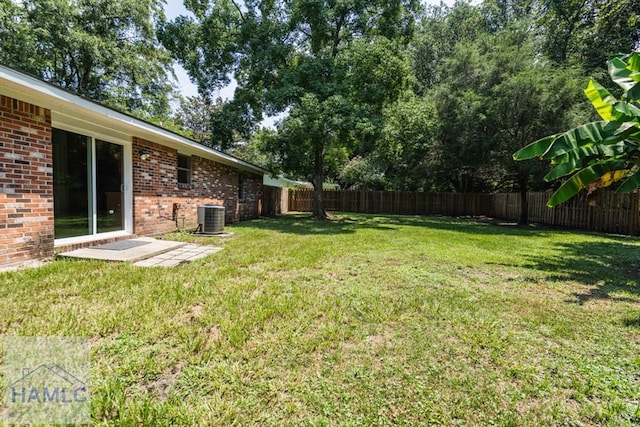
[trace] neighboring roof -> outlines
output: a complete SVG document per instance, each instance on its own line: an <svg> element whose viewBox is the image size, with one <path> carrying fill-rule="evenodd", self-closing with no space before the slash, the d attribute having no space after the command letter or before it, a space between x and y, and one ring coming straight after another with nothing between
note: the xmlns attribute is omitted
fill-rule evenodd
<svg viewBox="0 0 640 427"><path fill-rule="evenodd" d="M281 187L285 188L290 187L301 187L306 186L307 182L289 179L281 175L276 177L272 177L266 173L263 177L263 184L266 185L276 187Z"/></svg>
<svg viewBox="0 0 640 427"><path fill-rule="evenodd" d="M268 186L286 188L311 189L313 188L313 184L308 181L303 181L295 180L287 178L282 175L277 176L273 177L267 174L263 175L263 184ZM333 190L341 188L338 184L325 183L323 185L323 189L328 190Z"/></svg>
<svg viewBox="0 0 640 427"><path fill-rule="evenodd" d="M5 66L0 65L0 94L49 109L52 113L52 119L73 122L80 122L107 130L141 138L163 145L171 147L183 152L214 160L220 163L255 173L264 175L268 171L258 166L222 152L205 146L172 131L122 112L87 98L72 93L45 81Z"/></svg>

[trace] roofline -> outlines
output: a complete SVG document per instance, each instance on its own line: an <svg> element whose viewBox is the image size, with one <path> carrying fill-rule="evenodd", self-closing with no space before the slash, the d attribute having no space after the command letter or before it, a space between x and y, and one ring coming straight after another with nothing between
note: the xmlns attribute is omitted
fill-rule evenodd
<svg viewBox="0 0 640 427"><path fill-rule="evenodd" d="M203 145L193 140L175 132L98 102L86 97L78 95L39 78L4 65L0 64L0 80L4 79L32 90L41 95L49 96L53 101L71 104L117 121L127 127L151 133L167 139L201 153L209 158L221 160L226 164L249 170L261 174L269 173L265 169L256 165L233 156ZM136 136L132 131L132 136Z"/></svg>

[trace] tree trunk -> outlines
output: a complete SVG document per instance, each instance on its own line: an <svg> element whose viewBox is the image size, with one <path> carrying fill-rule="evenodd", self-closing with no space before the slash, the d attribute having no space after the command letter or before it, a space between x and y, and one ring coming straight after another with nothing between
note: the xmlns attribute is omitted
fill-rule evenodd
<svg viewBox="0 0 640 427"><path fill-rule="evenodd" d="M518 177L519 184L520 196L520 217L518 223L520 225L528 225L528 213L527 182L527 177Z"/></svg>
<svg viewBox="0 0 640 427"><path fill-rule="evenodd" d="M313 196L313 217L322 220L327 219L327 215L323 205L322 194L324 177L323 170L323 144L317 144L315 147L314 177L313 182L314 189Z"/></svg>

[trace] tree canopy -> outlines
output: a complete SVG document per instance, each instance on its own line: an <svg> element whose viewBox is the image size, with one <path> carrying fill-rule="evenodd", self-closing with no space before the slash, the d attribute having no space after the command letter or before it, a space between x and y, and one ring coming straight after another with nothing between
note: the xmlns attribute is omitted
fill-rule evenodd
<svg viewBox="0 0 640 427"><path fill-rule="evenodd" d="M383 107L397 98L406 83L409 68L402 49L411 39L418 2L414 0L374 1L357 0L329 2L314 0L295 0L272 2L216 0L187 5L196 18L181 17L163 27L162 40L178 60L198 82L200 90L207 93L227 83L231 74L238 83L234 99L219 114L224 120L214 121L213 131L227 143L233 129L250 132L263 115L288 111L288 116L280 125L277 139L273 138L267 148L271 150L280 168L311 180L316 190L314 198L314 215L320 219L326 216L322 205L321 192L326 170L325 160L342 155L348 157L354 145L371 143L381 128Z"/></svg>
<svg viewBox="0 0 640 427"><path fill-rule="evenodd" d="M23 0L15 3L11 0L0 0L0 63L33 74L59 86L95 100L148 119L158 119L167 115L169 110L169 95L172 90L169 80L171 73L171 58L159 44L155 35L155 22L163 17L163 0Z"/></svg>
<svg viewBox="0 0 640 427"><path fill-rule="evenodd" d="M419 188L455 192L522 191L524 204L526 190L550 188L553 184L542 180L550 166L539 163L513 163L511 153L541 137L591 119L592 114L580 97L582 82L590 75L598 76L605 71L605 59L612 53L632 49L640 40L636 23L639 15L635 2L539 0L486 0L477 5L458 1L452 8L443 5L430 8L424 18L411 47L416 105L434 106L436 112L431 125L430 142L420 145L429 147L424 154L415 153L422 161L422 167L404 175L408 178L395 189ZM411 148L411 142L399 138L390 145Z"/></svg>
<svg viewBox="0 0 640 427"><path fill-rule="evenodd" d="M191 14L167 22L162 12L163 0L0 0L0 62L36 75L72 91L151 120L168 125L205 144L314 184L314 216L325 217L320 191L327 180L348 188L468 192L521 191L524 205L526 191L551 188L558 177L571 176L561 194L575 194L584 184L563 192L578 181L572 175L597 164L597 157L553 157L553 149L544 154L555 163L514 162L511 154L531 142L596 118L581 95L581 82L594 77L588 100L632 112L637 102L629 87L616 85L621 80L604 81L607 57L640 47L640 3L633 0L511 0L458 1L452 6L423 6L419 0L294 0L260 1L214 0L184 1ZM174 114L169 114L171 66L174 60L182 64L198 87L199 97L183 98ZM613 180L603 175L586 185L587 190L634 175L632 149L622 160L616 144L593 145L629 166L614 170ZM232 101L215 101L218 90L234 80L238 84ZM261 119L280 116L275 130L260 129ZM635 73L635 59L619 57L630 74ZM615 120L602 117L609 125L594 125L600 133L611 130Z"/></svg>

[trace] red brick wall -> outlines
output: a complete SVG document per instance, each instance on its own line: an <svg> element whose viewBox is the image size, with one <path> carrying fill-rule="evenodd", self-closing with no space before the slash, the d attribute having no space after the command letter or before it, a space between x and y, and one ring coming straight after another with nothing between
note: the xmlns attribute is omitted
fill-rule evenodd
<svg viewBox="0 0 640 427"><path fill-rule="evenodd" d="M0 95L0 265L9 265L52 255L54 248L53 196L51 129L51 115L49 110L4 96Z"/></svg>
<svg viewBox="0 0 640 427"><path fill-rule="evenodd" d="M179 185L177 181L177 151L145 140L133 137L133 179L134 233L141 235L155 234L175 230L177 221L178 228L196 228L197 205L210 204L225 205L226 223L255 218L259 215L262 186L262 176L244 172L245 197L243 201L238 200L239 174L238 170L207 159L195 156L191 157L191 185ZM174 214L174 203L179 206ZM146 158L141 160L143 153Z"/></svg>
<svg viewBox="0 0 640 427"><path fill-rule="evenodd" d="M54 255L53 179L51 133L51 114L49 110L4 96L0 96L0 267ZM161 233L175 229L177 216L179 228L196 228L197 206L206 203L225 204L227 223L258 217L262 187L262 176L245 172L245 200L238 200L239 173L237 169L198 157L192 157L192 184L188 186L177 185L177 151L172 149L133 137L133 162L134 232L141 235ZM173 213L174 203L179 205L175 217ZM149 156L144 161L140 157L144 151Z"/></svg>

